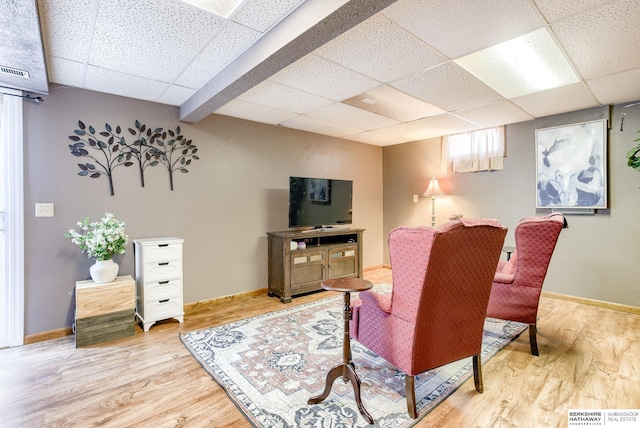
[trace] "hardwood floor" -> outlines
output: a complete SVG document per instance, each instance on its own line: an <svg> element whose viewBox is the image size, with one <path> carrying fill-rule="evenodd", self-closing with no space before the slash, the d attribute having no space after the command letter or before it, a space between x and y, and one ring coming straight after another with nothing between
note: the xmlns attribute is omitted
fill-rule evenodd
<svg viewBox="0 0 640 428"><path fill-rule="evenodd" d="M251 427L222 390L191 356L178 338L178 333L201 329L283 308L278 299L269 297L265 294L211 305L197 305L187 311L184 324L168 321L156 324L146 334L138 325L135 336L76 350L73 336L0 350L0 427L85 427L96 426L119 427ZM528 334L524 333L483 366L484 394L477 394L470 379L420 422L418 427L567 427L567 409L640 409L640 315L627 313L543 297L539 310L538 339L540 358L529 354ZM375 283L391 282L390 270L379 269L365 273L365 277ZM325 292L293 299L293 305L327 297L332 293Z"/></svg>

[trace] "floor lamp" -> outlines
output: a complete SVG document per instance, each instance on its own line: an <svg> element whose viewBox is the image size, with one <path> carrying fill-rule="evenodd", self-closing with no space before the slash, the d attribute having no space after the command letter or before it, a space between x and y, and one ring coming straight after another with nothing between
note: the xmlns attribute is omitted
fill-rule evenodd
<svg viewBox="0 0 640 428"><path fill-rule="evenodd" d="M432 227L435 227L435 201L436 197L440 196L444 196L444 193L440 187L438 181L434 176L433 176L427 189L422 196L427 197L431 197L432 201Z"/></svg>

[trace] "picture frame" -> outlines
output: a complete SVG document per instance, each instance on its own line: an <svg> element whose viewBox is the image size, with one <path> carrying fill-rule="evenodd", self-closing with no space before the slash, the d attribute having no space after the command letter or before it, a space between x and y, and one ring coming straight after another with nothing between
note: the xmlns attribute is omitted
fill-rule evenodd
<svg viewBox="0 0 640 428"><path fill-rule="evenodd" d="M569 209L603 209L607 207L607 120L598 120L540 129L536 129L536 208Z"/></svg>
<svg viewBox="0 0 640 428"><path fill-rule="evenodd" d="M311 178L308 182L308 187L307 192L309 200L313 203L328 204L330 201L330 194L329 179L323 179Z"/></svg>

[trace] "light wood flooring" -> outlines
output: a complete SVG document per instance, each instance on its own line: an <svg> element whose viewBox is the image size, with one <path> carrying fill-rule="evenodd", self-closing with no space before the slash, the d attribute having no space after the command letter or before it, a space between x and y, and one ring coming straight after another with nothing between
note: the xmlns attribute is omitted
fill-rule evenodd
<svg viewBox="0 0 640 428"><path fill-rule="evenodd" d="M178 333L201 329L283 308L278 299L269 297L265 294L216 304L195 306L187 311L184 324L168 321L156 324L146 333L137 325L135 336L76 350L73 335L0 351L0 427L130 427L251 427L222 390L192 357L179 340ZM483 367L485 393L477 393L470 379L420 422L418 427L567 427L567 409L640 409L640 315L627 313L543 297L539 310L538 336L540 357L531 356L526 332L491 359ZM390 270L380 269L364 273L373 283L391 282ZM327 291L294 299L293 305L330 296Z"/></svg>

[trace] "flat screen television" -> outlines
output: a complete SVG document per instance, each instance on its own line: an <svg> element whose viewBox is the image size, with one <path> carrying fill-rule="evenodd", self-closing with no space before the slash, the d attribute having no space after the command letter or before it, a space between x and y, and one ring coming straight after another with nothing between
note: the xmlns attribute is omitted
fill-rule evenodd
<svg viewBox="0 0 640 428"><path fill-rule="evenodd" d="M339 180L323 178L297 177L289 177L289 228L309 227L316 228L325 228L334 225L343 225L352 224L352 194L353 182L349 180Z"/></svg>

